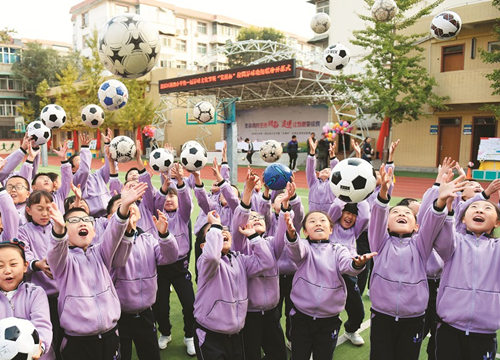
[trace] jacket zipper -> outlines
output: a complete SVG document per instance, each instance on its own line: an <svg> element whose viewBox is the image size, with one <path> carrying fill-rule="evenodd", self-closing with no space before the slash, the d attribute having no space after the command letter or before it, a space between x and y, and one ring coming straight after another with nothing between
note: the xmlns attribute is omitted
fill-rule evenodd
<svg viewBox="0 0 500 360"><path fill-rule="evenodd" d="M395 321L399 321L399 307L400 303L401 287L402 267L402 256L399 256L399 270L398 289L397 297L396 310L396 314ZM399 235L400 246L401 245L403 244L402 235Z"/></svg>
<svg viewBox="0 0 500 360"><path fill-rule="evenodd" d="M472 321L472 317L474 313L475 303L476 293L476 289L477 283L476 285L477 273L477 266L478 256L479 240L480 239L476 238L476 250L474 251L473 258L473 275L472 279L473 279L472 287L473 293L473 297L472 301L471 308L468 325L467 326L466 335L469 335L471 323Z"/></svg>

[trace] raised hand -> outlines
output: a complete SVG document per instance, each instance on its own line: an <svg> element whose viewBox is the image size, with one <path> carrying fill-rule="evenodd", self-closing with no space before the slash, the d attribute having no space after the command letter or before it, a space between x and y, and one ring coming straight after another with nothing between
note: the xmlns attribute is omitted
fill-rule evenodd
<svg viewBox="0 0 500 360"><path fill-rule="evenodd" d="M256 233L255 229L254 228L251 224L247 223L244 227L239 227L239 229L238 229L241 234L248 238L250 236Z"/></svg>
<svg viewBox="0 0 500 360"><path fill-rule="evenodd" d="M63 161L67 160L68 144L67 140L65 140L63 144L59 143L59 150L55 149L53 149L54 153L60 157Z"/></svg>
<svg viewBox="0 0 500 360"><path fill-rule="evenodd" d="M220 217L218 213L214 210L215 211L210 211L207 215L207 220L210 224L214 225L212 224L220 225L221 223Z"/></svg>
<svg viewBox="0 0 500 360"><path fill-rule="evenodd" d="M291 217L290 212L286 212L284 216L285 221L287 226L287 233L289 238L292 239L296 239L297 237L296 230L293 224L293 221Z"/></svg>
<svg viewBox="0 0 500 360"><path fill-rule="evenodd" d="M124 187L121 192L121 196L122 202L120 207L120 211L121 215L126 216L129 210L130 205L134 203L142 197L148 187L147 183L139 182L138 184L132 187Z"/></svg>
<svg viewBox="0 0 500 360"><path fill-rule="evenodd" d="M88 134L84 133L83 133L79 135L80 141L80 143L83 147L83 145L88 146L92 140Z"/></svg>
<svg viewBox="0 0 500 360"><path fill-rule="evenodd" d="M356 266L359 267L363 267L366 263L367 261L371 259L379 253L375 252L371 252L373 253L369 253L362 255L354 257L353 260Z"/></svg>
<svg viewBox="0 0 500 360"><path fill-rule="evenodd" d="M139 139L137 139L136 142L136 160L142 164L142 159L141 161L142 153L142 147L141 143Z"/></svg>
<svg viewBox="0 0 500 360"><path fill-rule="evenodd" d="M3 158L0 157L0 171L4 168L7 163L7 160Z"/></svg>
<svg viewBox="0 0 500 360"><path fill-rule="evenodd" d="M357 159L358 158L361 158L361 149L359 145L355 140L356 139L351 139L351 145L356 154Z"/></svg>
<svg viewBox="0 0 500 360"><path fill-rule="evenodd" d="M289 200L295 195L296 191L296 186L294 181L292 179L292 182L288 182L284 192L283 194L282 201L283 208L288 208L289 204Z"/></svg>
<svg viewBox="0 0 500 360"><path fill-rule="evenodd" d="M220 172L220 167L218 164L217 159L218 158L214 157L213 164L211 168L214 176L219 183L223 181L224 180Z"/></svg>
<svg viewBox="0 0 500 360"><path fill-rule="evenodd" d="M436 183L441 183L442 178L444 174L448 174L449 170L453 168L455 164L455 161L450 158L452 157L446 157L443 159L443 163L439 165L438 170L438 174L436 179Z"/></svg>
<svg viewBox="0 0 500 360"><path fill-rule="evenodd" d="M390 148L389 150L389 154L388 161L391 162L393 161L393 157L396 149L400 142L400 139L399 139L395 142L391 142Z"/></svg>
<svg viewBox="0 0 500 360"><path fill-rule="evenodd" d="M103 137L104 144L109 144L113 138L113 134L111 129L109 128L108 127L106 134L105 133L101 133L102 139Z"/></svg>
<svg viewBox="0 0 500 360"><path fill-rule="evenodd" d="M330 158L334 158L336 155L335 151L336 147L336 141L334 141L333 145L331 142L329 145L329 156Z"/></svg>
<svg viewBox="0 0 500 360"><path fill-rule="evenodd" d="M53 223L53 229L56 234L60 235L64 234L65 230L65 222L64 218L62 214L59 210L55 202L50 203L49 212L49 216Z"/></svg>
<svg viewBox="0 0 500 360"><path fill-rule="evenodd" d="M318 142L317 140L315 141L310 137L308 140L310 147L310 155L314 155L316 151L316 149Z"/></svg>
<svg viewBox="0 0 500 360"><path fill-rule="evenodd" d="M224 139L223 144L224 144L222 150L222 162L227 162L227 143Z"/></svg>
<svg viewBox="0 0 500 360"><path fill-rule="evenodd" d="M158 218L153 215L152 217L154 223L157 230L160 234L166 234L168 230L168 219L166 215L161 211L157 209L158 217Z"/></svg>
<svg viewBox="0 0 500 360"><path fill-rule="evenodd" d="M171 179L168 173L161 173L161 175L163 178L163 183L161 188L162 188L163 193L167 193L166 192L170 185L171 181Z"/></svg>
<svg viewBox="0 0 500 360"><path fill-rule="evenodd" d="M137 206L130 206L129 209L130 214L129 217L128 221L127 232L131 232L136 230L137 227L137 223L139 219L140 213L139 215L139 210Z"/></svg>
<svg viewBox="0 0 500 360"><path fill-rule="evenodd" d="M177 180L177 184L180 186L182 186L184 182L183 180L184 174L184 170L183 166L179 163L175 163L171 170L171 176Z"/></svg>
<svg viewBox="0 0 500 360"><path fill-rule="evenodd" d="M442 178L440 187L439 188L439 193L438 198L436 204L437 207L442 208L445 206L447 201L449 197L455 198L458 196L456 193L464 190L467 183L468 182L464 181L464 176L458 176L455 180L451 180L448 174L444 174ZM448 171L451 172L451 169Z"/></svg>
<svg viewBox="0 0 500 360"><path fill-rule="evenodd" d="M75 198L74 207L80 207L80 202L82 198L82 196L81 185L75 186L72 181L70 184L71 189L75 195Z"/></svg>
<svg viewBox="0 0 500 360"><path fill-rule="evenodd" d="M487 196L491 196L494 192L496 192L500 190L500 179L496 179L491 182L487 188L486 187L485 193Z"/></svg>
<svg viewBox="0 0 500 360"><path fill-rule="evenodd" d="M27 133L25 133L25 137L24 135L21 145L21 148L25 150L26 152L28 149L28 145L31 144L31 140Z"/></svg>
<svg viewBox="0 0 500 360"><path fill-rule="evenodd" d="M382 199L387 199L388 193L389 188L392 180L392 176L393 170L391 166L386 172L385 165L386 164L382 164L380 168L380 172L381 184L380 192L379 194Z"/></svg>

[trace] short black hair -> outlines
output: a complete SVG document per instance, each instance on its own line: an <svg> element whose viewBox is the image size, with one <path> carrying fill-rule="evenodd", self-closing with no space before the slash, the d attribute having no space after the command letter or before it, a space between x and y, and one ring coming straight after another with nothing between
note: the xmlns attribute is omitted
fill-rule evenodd
<svg viewBox="0 0 500 360"><path fill-rule="evenodd" d="M33 186L36 182L37 179L42 176L45 176L52 180L52 179L48 173L38 173L33 177L31 185Z"/></svg>
<svg viewBox="0 0 500 360"><path fill-rule="evenodd" d="M64 219L65 221L69 218L72 213L77 212L83 212L88 215L89 215L85 209L79 207L75 207L68 210L64 215Z"/></svg>
<svg viewBox="0 0 500 360"><path fill-rule="evenodd" d="M70 163L72 168L74 167L74 159L79 156L80 156L80 155L76 153L72 155L68 158L67 162L68 161Z"/></svg>
<svg viewBox="0 0 500 360"><path fill-rule="evenodd" d="M292 139L297 137L296 136L296 135L292 135Z"/></svg>
<svg viewBox="0 0 500 360"><path fill-rule="evenodd" d="M26 204L26 208L28 208L32 205L41 203L42 198L44 198L49 202L53 202L53 198L52 194L47 191L43 190L37 190L33 192L32 192L28 198ZM29 215L27 211L25 211L25 216L28 221L28 222L32 222L33 218Z"/></svg>
<svg viewBox="0 0 500 360"><path fill-rule="evenodd" d="M170 194L178 196L178 190L173 187L168 187L166 191L166 195L172 195Z"/></svg>
<svg viewBox="0 0 500 360"><path fill-rule="evenodd" d="M108 215L110 215L112 211L113 205L114 207L115 202L121 199L121 194L116 194L118 195L114 195L108 202L106 209Z"/></svg>
<svg viewBox="0 0 500 360"><path fill-rule="evenodd" d="M30 190L30 186L29 181L25 178L19 175L14 175L10 177L9 177L6 182L5 184L7 185L7 184L11 179L15 179L18 178L24 180L25 184L28 189L29 190Z"/></svg>
<svg viewBox="0 0 500 360"><path fill-rule="evenodd" d="M247 138L244 140L245 142L250 141L250 140L251 139Z"/></svg>
<svg viewBox="0 0 500 360"><path fill-rule="evenodd" d="M198 277L198 270L196 265L197 263L198 258L202 255L203 251L201 248L201 244L205 243L206 241L206 234L211 226L211 224L207 222L200 229L195 235L195 245L194 249L195 255L195 280L197 283Z"/></svg>
<svg viewBox="0 0 500 360"><path fill-rule="evenodd" d="M0 243L0 249L5 248L11 248L17 250L20 254L24 262L26 262L26 258L24 249L24 245L22 245L23 247L20 246L20 244L16 244L15 242L3 241L1 242Z"/></svg>
<svg viewBox="0 0 500 360"><path fill-rule="evenodd" d="M64 207L65 213L69 211L70 210L70 206L76 201L76 196L74 195L71 196L65 199L64 203ZM85 202L87 205L88 207L88 204L85 199L80 199L80 202Z"/></svg>
<svg viewBox="0 0 500 360"><path fill-rule="evenodd" d="M403 199L399 201L396 205L397 206L408 206L412 203L414 202L418 202L418 200L414 198L403 198Z"/></svg>
<svg viewBox="0 0 500 360"><path fill-rule="evenodd" d="M52 182L54 182L59 178L59 174L58 174L54 172L48 172L50 173L45 173L48 175Z"/></svg>
<svg viewBox="0 0 500 360"><path fill-rule="evenodd" d="M137 167L133 167L131 168L126 172L125 179L127 182L128 176L130 172L135 170L135 171L139 172L139 169Z"/></svg>

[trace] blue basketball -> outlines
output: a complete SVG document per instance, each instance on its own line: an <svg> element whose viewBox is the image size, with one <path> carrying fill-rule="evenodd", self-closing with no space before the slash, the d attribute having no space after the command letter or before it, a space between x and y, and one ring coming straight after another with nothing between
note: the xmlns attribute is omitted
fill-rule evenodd
<svg viewBox="0 0 500 360"><path fill-rule="evenodd" d="M275 163L270 165L264 170L263 177L265 184L272 190L281 190L286 188L287 183L291 181L292 171L286 166L279 163Z"/></svg>

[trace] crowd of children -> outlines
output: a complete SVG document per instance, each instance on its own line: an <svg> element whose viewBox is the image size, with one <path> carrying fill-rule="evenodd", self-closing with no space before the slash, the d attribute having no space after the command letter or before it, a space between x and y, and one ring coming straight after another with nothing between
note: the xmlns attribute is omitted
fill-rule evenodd
<svg viewBox="0 0 500 360"><path fill-rule="evenodd" d="M17 317L30 320L40 333L40 349L34 359L62 359L131 360L133 343L140 360L160 359L160 352L171 341L170 298L173 287L182 305L186 353L201 360L220 359L287 360L287 346L294 360L332 360L342 324L340 313L346 309L345 338L360 347L365 342L358 332L366 317L362 297L367 278L370 286L370 360L418 360L423 339L430 333L427 349L428 359L494 359L497 353L496 333L500 328L500 284L492 274L500 269L500 245L493 232L500 224L500 207L487 199L500 190L500 180L494 180L485 190L474 180L466 180L462 168L447 157L439 167L436 181L421 199L406 198L391 207L395 153L399 140L391 144L388 163L377 169L377 186L373 194L360 203L344 203L330 191L329 175L338 162L334 143L329 146L330 166L315 172L317 140L309 138L306 174L309 190L307 215L293 179L283 191L271 191L249 167L242 193L230 181L226 147L222 152L222 165L214 159L212 167L214 181L207 193L200 172L188 172L177 162L168 174L160 174L161 186L156 190L137 150L137 166L128 171L122 184L108 148L112 135L110 131L103 135L106 155L103 167L91 173L90 137L82 133L80 152L67 158L68 148L65 142L54 152L61 158L61 174L38 172L39 152L26 137L20 148L0 162L0 233L0 317ZM193 244L190 218L193 207L193 193L200 210L195 224ZM189 267L193 248L196 273L196 295ZM359 144L352 142L357 157L363 157ZM285 332L281 326L281 315L285 314Z"/></svg>

